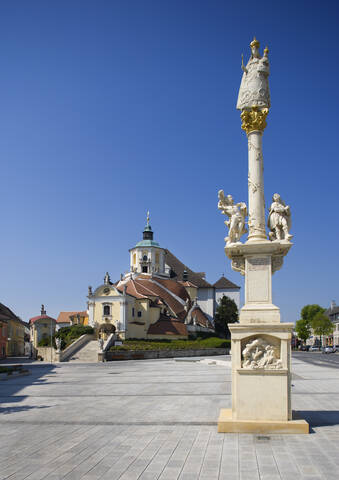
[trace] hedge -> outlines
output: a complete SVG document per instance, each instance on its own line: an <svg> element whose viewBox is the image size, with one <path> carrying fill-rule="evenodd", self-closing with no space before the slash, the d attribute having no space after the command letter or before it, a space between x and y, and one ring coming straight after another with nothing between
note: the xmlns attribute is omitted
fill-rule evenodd
<svg viewBox="0 0 339 480"><path fill-rule="evenodd" d="M203 339L201 338L194 340L127 340L120 346L114 346L110 348L110 351L121 351L152 350L175 350L188 349L192 350L214 348L226 348L230 347L230 340L227 340L215 337L211 337Z"/></svg>

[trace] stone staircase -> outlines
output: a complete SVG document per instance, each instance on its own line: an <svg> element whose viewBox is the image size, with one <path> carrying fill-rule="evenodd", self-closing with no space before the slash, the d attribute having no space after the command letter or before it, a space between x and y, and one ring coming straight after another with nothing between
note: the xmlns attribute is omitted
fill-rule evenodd
<svg viewBox="0 0 339 480"><path fill-rule="evenodd" d="M68 361L68 362L89 363L97 363L98 361L98 354L99 348L98 341L96 340L90 340L89 342L84 345L76 352L72 355Z"/></svg>

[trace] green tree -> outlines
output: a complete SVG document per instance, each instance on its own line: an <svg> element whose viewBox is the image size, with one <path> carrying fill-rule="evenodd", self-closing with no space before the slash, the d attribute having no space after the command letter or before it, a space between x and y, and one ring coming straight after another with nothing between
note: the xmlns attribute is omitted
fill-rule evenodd
<svg viewBox="0 0 339 480"><path fill-rule="evenodd" d="M322 313L326 310L317 304L311 304L303 307L301 311L301 319L305 320L306 321L311 325L311 323L316 314L321 313Z"/></svg>
<svg viewBox="0 0 339 480"><path fill-rule="evenodd" d="M295 328L298 338L299 338L305 342L310 337L311 333L311 327L308 321L302 318L296 322L296 326Z"/></svg>
<svg viewBox="0 0 339 480"><path fill-rule="evenodd" d="M228 297L224 295L221 300L216 310L215 319L215 327L216 333L220 336L224 338L230 338L230 332L228 326L229 323L236 323L238 320L238 309L236 304L233 300Z"/></svg>
<svg viewBox="0 0 339 480"><path fill-rule="evenodd" d="M320 312L318 312L313 318L311 322L311 326L313 330L315 335L320 336L327 336L333 333L334 327L334 326L330 319L324 313Z"/></svg>

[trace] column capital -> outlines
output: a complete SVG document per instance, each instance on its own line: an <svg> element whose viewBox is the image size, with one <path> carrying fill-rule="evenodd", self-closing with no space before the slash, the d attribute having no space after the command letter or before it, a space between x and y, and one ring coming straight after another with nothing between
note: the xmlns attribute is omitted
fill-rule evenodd
<svg viewBox="0 0 339 480"><path fill-rule="evenodd" d="M259 107L254 106L248 110L242 110L241 115L242 124L241 128L246 131L247 135L253 131L263 132L267 125L266 120L269 110L268 108L264 108L260 109Z"/></svg>

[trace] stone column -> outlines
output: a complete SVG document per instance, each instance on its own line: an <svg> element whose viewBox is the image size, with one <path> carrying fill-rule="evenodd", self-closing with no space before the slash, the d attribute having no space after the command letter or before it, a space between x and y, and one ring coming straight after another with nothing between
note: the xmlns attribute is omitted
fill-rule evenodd
<svg viewBox="0 0 339 480"><path fill-rule="evenodd" d="M263 132L266 125L266 117L268 113L268 108L261 109L253 106L251 110L244 110L241 114L242 124L242 128L246 131L248 139L248 191L249 196L248 203L249 213L248 222L249 230L248 241L249 243L267 240L265 224L265 210L264 191L263 168L262 139Z"/></svg>

